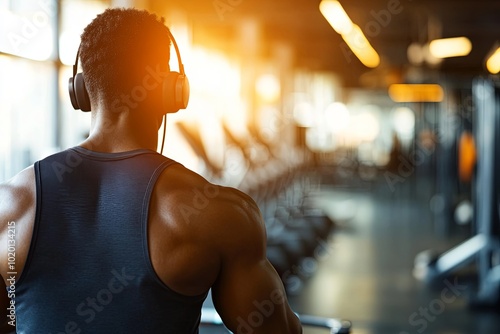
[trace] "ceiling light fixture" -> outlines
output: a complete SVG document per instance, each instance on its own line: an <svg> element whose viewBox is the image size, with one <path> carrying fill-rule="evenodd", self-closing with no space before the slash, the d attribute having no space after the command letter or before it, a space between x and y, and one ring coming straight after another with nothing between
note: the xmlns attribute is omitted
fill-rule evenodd
<svg viewBox="0 0 500 334"><path fill-rule="evenodd" d="M500 47L498 47L488 58L486 62L486 66L489 72L493 74L498 74L500 71Z"/></svg>
<svg viewBox="0 0 500 334"><path fill-rule="evenodd" d="M389 87L389 95L393 101L398 102L439 102L443 101L444 97L444 90L440 85L436 84L394 84Z"/></svg>
<svg viewBox="0 0 500 334"><path fill-rule="evenodd" d="M353 23L343 8L339 1L333 0L322 0L319 7L322 14L337 33L341 35L346 43L359 60L367 67L372 68L379 66L380 62L380 57L376 51L369 42L359 26Z"/></svg>
<svg viewBox="0 0 500 334"><path fill-rule="evenodd" d="M323 0L320 4L320 10L323 15L337 33L341 34L346 34L350 32L353 26L353 24L351 20L339 2L334 0Z"/></svg>
<svg viewBox="0 0 500 334"><path fill-rule="evenodd" d="M429 46L429 50L433 57L440 58L440 59L445 58L455 57L466 56L471 52L472 48L472 44L470 40L466 37L457 37L453 38L437 39L430 42Z"/></svg>
<svg viewBox="0 0 500 334"><path fill-rule="evenodd" d="M369 42L361 30L360 26L353 25L351 32L342 36L344 40L353 52L364 65L370 68L376 68L380 63L380 58L378 54Z"/></svg>

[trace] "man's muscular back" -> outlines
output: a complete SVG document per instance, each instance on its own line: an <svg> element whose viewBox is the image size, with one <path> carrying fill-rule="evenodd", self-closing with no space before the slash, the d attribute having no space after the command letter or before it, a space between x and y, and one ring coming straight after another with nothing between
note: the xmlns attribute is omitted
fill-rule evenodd
<svg viewBox="0 0 500 334"><path fill-rule="evenodd" d="M203 178L180 165L173 165L165 170L157 181L151 198L148 225L148 238L151 261L158 276L169 287L182 295L200 295L212 288L214 302L226 325L236 333L238 329L238 319L246 317L255 310L255 304L273 300L273 311L253 333L293 333L292 328L298 328L297 319L288 307L281 282L265 257L265 229L258 208L248 196L234 189L212 185ZM36 205L35 178L32 166L0 187L0 257L7 259L8 222L16 222L16 269L20 275L25 264L33 231ZM5 281L8 277L7 261L0 261L0 271ZM7 295L1 294L1 307L5 310L8 302Z"/></svg>

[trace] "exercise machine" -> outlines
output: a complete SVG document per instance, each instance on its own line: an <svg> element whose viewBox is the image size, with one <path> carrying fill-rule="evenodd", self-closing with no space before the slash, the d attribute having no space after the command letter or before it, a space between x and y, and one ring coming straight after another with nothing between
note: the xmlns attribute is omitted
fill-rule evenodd
<svg viewBox="0 0 500 334"><path fill-rule="evenodd" d="M416 256L414 270L415 276L427 282L434 282L441 279L467 265L474 263L476 266L478 283L476 294L470 298L471 306L500 306L500 193L500 176L498 172L500 168L500 84L497 79L487 78L477 78L473 84L473 94L476 110L473 127L473 134L475 139L477 156L477 163L473 183L472 199L474 207L473 221L474 225L473 237L440 255L435 255L430 251L424 251Z"/></svg>

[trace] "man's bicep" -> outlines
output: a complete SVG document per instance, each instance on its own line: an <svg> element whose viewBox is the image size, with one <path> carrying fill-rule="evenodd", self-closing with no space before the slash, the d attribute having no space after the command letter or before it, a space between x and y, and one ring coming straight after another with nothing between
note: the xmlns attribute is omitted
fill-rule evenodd
<svg viewBox="0 0 500 334"><path fill-rule="evenodd" d="M212 287L212 296L216 309L227 327L235 333L250 333L257 334L261 333L288 334L300 333L300 323L289 307L282 281L266 257L266 228L259 209L253 200L244 195L238 193L233 197L235 205L223 209L224 215L221 230L216 231L214 239L218 239L218 247L221 257L220 271L215 283Z"/></svg>
<svg viewBox="0 0 500 334"><path fill-rule="evenodd" d="M242 263L235 264L232 268L226 268L221 272L221 276L217 283L212 289L212 297L216 308L226 326L235 333L299 333L298 321L288 305L285 292L280 278L267 260L264 259L250 265Z"/></svg>

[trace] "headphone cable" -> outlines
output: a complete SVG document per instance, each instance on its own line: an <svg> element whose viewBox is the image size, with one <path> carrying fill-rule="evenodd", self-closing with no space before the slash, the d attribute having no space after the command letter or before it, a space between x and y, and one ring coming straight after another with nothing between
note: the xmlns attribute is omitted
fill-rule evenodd
<svg viewBox="0 0 500 334"><path fill-rule="evenodd" d="M167 119L166 115L165 113L164 118L163 125L164 123L163 131L163 135L161 149L160 154L164 155L163 154L164 145L166 133Z"/></svg>

